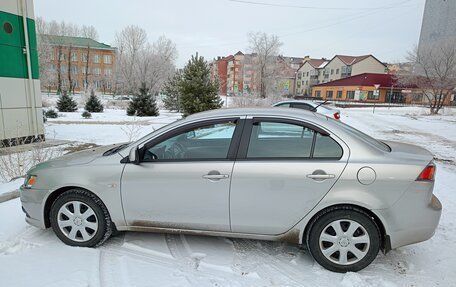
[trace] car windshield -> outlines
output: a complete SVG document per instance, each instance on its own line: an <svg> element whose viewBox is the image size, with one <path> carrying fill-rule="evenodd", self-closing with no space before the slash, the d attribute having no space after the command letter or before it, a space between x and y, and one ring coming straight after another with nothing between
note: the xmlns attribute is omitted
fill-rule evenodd
<svg viewBox="0 0 456 287"><path fill-rule="evenodd" d="M391 152L391 148L386 144L362 132L356 129L349 125L339 121L334 120L330 118L329 119L334 123L344 130L358 137L372 145L377 148L386 152Z"/></svg>

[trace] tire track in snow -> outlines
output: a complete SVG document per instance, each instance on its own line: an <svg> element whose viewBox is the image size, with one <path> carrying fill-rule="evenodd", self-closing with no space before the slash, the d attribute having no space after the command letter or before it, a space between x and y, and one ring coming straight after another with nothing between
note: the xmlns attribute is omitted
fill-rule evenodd
<svg viewBox="0 0 456 287"><path fill-rule="evenodd" d="M309 278L302 275L302 272L291 266L290 267L291 262L271 254L273 247L266 248L261 245L261 243L256 244L257 241L242 239L236 239L232 241L235 248L236 255L240 257L241 262L236 264L235 268L238 270L247 267L247 273L254 272L258 274L260 278L265 279L272 284L285 285L291 284L301 286L303 282L307 282ZM277 274L281 274L283 278L277 278ZM250 261L247 266L244 265L246 261ZM304 265L299 267L304 268Z"/></svg>

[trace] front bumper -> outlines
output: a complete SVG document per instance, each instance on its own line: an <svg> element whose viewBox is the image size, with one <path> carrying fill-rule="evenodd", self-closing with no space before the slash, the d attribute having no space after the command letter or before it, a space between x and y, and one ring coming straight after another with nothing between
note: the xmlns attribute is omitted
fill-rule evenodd
<svg viewBox="0 0 456 287"><path fill-rule="evenodd" d="M31 189L27 189L22 186L20 188L20 197L22 206L22 210L23 210L26 216L26 222L29 224L39 228L45 228L44 215L44 209L45 199L47 198L48 192L47 190Z"/></svg>
<svg viewBox="0 0 456 287"><path fill-rule="evenodd" d="M442 210L442 205L436 196L431 194L429 200L421 202L427 202L427 205L417 205L417 198L412 196L405 196L398 201L392 208L374 211L380 216L385 224L386 233L390 238L392 249L407 245L424 241L430 239L434 234L439 222ZM416 194L414 191L412 194Z"/></svg>

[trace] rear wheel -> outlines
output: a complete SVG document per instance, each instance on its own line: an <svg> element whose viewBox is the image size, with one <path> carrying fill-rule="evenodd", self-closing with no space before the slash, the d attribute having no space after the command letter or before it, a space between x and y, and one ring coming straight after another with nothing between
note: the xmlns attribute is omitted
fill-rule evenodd
<svg viewBox="0 0 456 287"><path fill-rule="evenodd" d="M111 236L113 229L109 214L101 200L88 191L80 189L74 189L65 192L58 197L54 202L51 208L50 217L51 226L58 237L65 243L72 246L91 247L100 245Z"/></svg>
<svg viewBox="0 0 456 287"><path fill-rule="evenodd" d="M308 237L308 246L311 254L318 263L327 269L336 272L353 272L358 271L366 267L374 260L378 253L380 248L380 232L374 220L361 210L346 207L348 208L337 208L323 214L315 219L309 231Z"/></svg>

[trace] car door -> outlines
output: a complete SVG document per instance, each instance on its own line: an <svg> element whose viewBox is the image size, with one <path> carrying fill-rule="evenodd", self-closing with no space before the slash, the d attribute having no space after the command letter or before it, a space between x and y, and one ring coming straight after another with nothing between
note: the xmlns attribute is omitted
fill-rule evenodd
<svg viewBox="0 0 456 287"><path fill-rule="evenodd" d="M345 144L332 135L318 127L303 122L285 119L267 118L255 118L246 122L237 160L234 166L230 197L231 227L233 232L274 235L286 232L302 219L324 196L331 188L340 176L348 161L349 151Z"/></svg>
<svg viewBox="0 0 456 287"><path fill-rule="evenodd" d="M144 227L155 227L220 231L229 231L229 192L232 169L241 131L239 118L224 119L198 122L178 128L150 141L141 148L139 154L141 161L139 165L127 163L122 176L121 184L122 200L126 222L129 226Z"/></svg>

